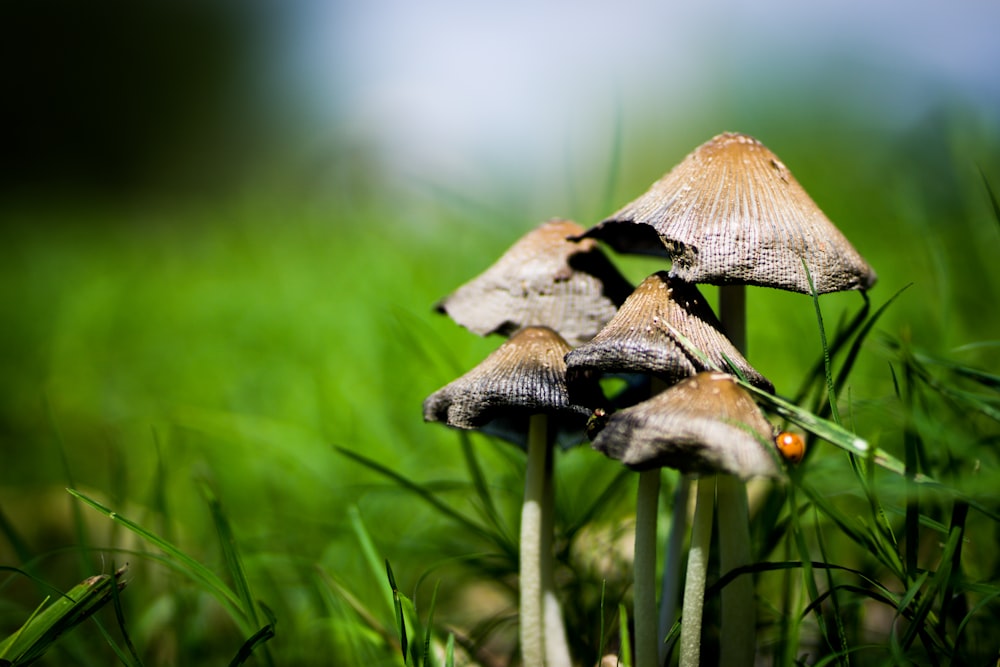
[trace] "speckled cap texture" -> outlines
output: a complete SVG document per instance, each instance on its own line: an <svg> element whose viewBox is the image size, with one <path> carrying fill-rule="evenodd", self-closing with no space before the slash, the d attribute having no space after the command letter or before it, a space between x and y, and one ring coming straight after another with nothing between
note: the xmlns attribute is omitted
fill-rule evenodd
<svg viewBox="0 0 1000 667"><path fill-rule="evenodd" d="M482 430L521 445L526 441L529 418L537 413L549 415L553 437L563 444L569 444L568 439L583 440L583 429L591 411L576 403L567 384L564 356L571 349L568 343L553 330L546 327L527 327L515 333L479 364L462 376L430 395L423 403L424 421L439 421L456 428Z"/></svg>
<svg viewBox="0 0 1000 667"><path fill-rule="evenodd" d="M612 414L593 440L593 448L637 471L669 466L685 473L705 474L726 473L745 479L757 476L780 477L777 453L772 445L772 428L749 394L726 373L704 372L683 380L646 401Z"/></svg>
<svg viewBox="0 0 1000 667"><path fill-rule="evenodd" d="M610 321L592 340L569 352L566 361L570 376L583 369L607 373L644 373L657 377L667 384L672 384L681 379L711 368L683 344L680 335L719 369L728 369L727 358L753 384L767 391L773 391L773 385L748 363L744 357L722 332L720 323L695 285L668 276L667 272L657 272L646 278L633 292Z"/></svg>
<svg viewBox="0 0 1000 667"><path fill-rule="evenodd" d="M682 162L651 186L650 190L584 234L585 238L599 238L620 252L637 252L668 255L672 262L671 275L692 283L759 285L810 294L805 264L818 294L853 289L867 290L875 284L877 275L842 234L824 214L777 156L755 139L743 134L729 133L718 135L689 154Z"/></svg>
<svg viewBox="0 0 1000 667"><path fill-rule="evenodd" d="M567 220L550 220L524 236L511 247L488 269L439 302L435 308L474 333L484 336L495 333L506 336L526 326L549 326L574 346L592 338L614 314L617 308L632 290L632 286L618 271L592 239L569 240L584 233L582 226Z"/></svg>

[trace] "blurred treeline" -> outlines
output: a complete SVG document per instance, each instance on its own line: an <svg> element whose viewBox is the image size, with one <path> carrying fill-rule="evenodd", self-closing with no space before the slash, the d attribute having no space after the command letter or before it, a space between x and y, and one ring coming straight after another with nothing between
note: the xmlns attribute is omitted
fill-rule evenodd
<svg viewBox="0 0 1000 667"><path fill-rule="evenodd" d="M7 199L39 199L49 204L58 197L111 201L167 195L217 196L264 170L260 167L282 153L299 119L295 102L282 95L280 72L274 63L288 13L275 2L216 0L170 2L163 0L77 2L73 0L11 0L0 7L0 51L4 64L0 78L4 99L0 114L5 140L0 156L0 194Z"/></svg>

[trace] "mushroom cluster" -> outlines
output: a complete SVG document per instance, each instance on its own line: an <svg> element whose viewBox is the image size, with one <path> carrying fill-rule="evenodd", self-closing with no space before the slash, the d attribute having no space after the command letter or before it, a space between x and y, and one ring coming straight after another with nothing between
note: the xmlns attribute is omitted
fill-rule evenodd
<svg viewBox="0 0 1000 667"><path fill-rule="evenodd" d="M563 219L547 222L521 239L486 271L441 301L436 308L476 334L509 336L483 363L425 399L424 418L458 428L495 433L526 448L525 491L521 522L520 631L522 662L528 667L568 667L572 664L552 576L552 445L575 444L590 438L594 449L638 472L634 575L635 666L663 665L666 657L665 635L673 621L680 547L686 531L687 489L697 486L682 610L680 664L697 665L700 659L701 619L708 555L716 506L723 573L750 562L746 480L752 477L778 478L784 473L772 426L736 377L770 393L773 385L746 360L744 285L764 286L809 294L869 289L877 276L771 151L750 136L726 133L700 146L640 197L589 230ZM740 576L722 590L722 664L753 664L755 649L755 622L752 577ZM655 584L656 518L663 466L680 471L658 615ZM652 274L633 289L596 245L599 240L620 253L656 254L670 259L670 269ZM642 395L604 396L599 379L605 375L646 378ZM716 317L696 285L720 285L720 317Z"/></svg>

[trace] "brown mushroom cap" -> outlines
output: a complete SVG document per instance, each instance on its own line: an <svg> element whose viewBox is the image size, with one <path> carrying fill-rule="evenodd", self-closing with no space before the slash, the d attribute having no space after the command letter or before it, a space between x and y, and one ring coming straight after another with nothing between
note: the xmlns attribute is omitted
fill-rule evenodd
<svg viewBox="0 0 1000 667"><path fill-rule="evenodd" d="M745 479L755 476L780 476L776 454L768 444L772 436L771 426L748 393L727 374L706 372L687 378L644 402L612 414L593 440L593 448L637 471L669 466L685 473L729 473Z"/></svg>
<svg viewBox="0 0 1000 667"><path fill-rule="evenodd" d="M675 278L669 278L667 272L657 272L646 278L629 297L611 320L592 340L569 352L566 361L570 375L582 370L609 373L642 373L654 375L670 385L709 367L686 348L676 334L683 336L719 368L727 369L727 357L753 385L772 392L774 386L749 364L743 356L721 331L721 325L696 286Z"/></svg>
<svg viewBox="0 0 1000 667"><path fill-rule="evenodd" d="M565 355L571 348L559 334L547 327L527 327L514 334L479 364L462 376L430 395L423 403L424 421L439 421L456 428L481 430L522 445L526 440L529 419L532 415L545 413L550 416L550 431L561 444L574 444L583 440L583 429L590 414L587 408L575 404L566 380Z"/></svg>
<svg viewBox="0 0 1000 667"><path fill-rule="evenodd" d="M557 331L573 346L592 338L611 317L633 288L602 252L595 241L588 239L573 241L567 237L582 235L584 228L568 220L550 220L521 238L488 269L437 304L435 308L475 333L484 336L494 333L509 335L520 328L537 325L547 326Z"/></svg>
<svg viewBox="0 0 1000 667"><path fill-rule="evenodd" d="M761 285L809 294L810 289L802 261L807 265L817 293L871 288L877 279L874 271L823 213L781 161L760 142L746 135L726 132L701 145L641 196L583 235L603 240L620 252L639 252L669 255L672 261L671 275L693 283Z"/></svg>

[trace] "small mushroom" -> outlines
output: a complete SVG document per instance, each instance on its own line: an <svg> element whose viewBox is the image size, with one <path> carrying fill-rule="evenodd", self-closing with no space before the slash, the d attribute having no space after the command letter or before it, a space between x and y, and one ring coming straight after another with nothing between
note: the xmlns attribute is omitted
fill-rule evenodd
<svg viewBox="0 0 1000 667"><path fill-rule="evenodd" d="M551 476L551 444L558 433L576 433L577 442L581 439L590 411L575 402L567 383L564 357L571 347L559 334L547 327L527 327L514 334L477 366L428 397L423 406L425 421L441 421L452 427L497 432L514 442L523 443L527 450L524 501L522 507L520 543L520 617L521 647L525 665L545 665L547 651L556 650L563 655L562 638L554 638L560 645L558 649L548 648L545 634L560 631L561 619L546 618L559 610L553 597L549 603L548 583L552 568L551 537L552 505L546 482ZM568 661L567 651L559 660Z"/></svg>
<svg viewBox="0 0 1000 667"><path fill-rule="evenodd" d="M743 479L759 476L779 477L780 473L774 454L767 445L771 440L771 426L747 391L741 388L730 375L716 372L702 372L683 380L641 403L611 414L593 441L592 447L638 471L668 467L687 473L705 474L728 473Z"/></svg>
<svg viewBox="0 0 1000 667"><path fill-rule="evenodd" d="M626 300L615 315L592 340L569 352L566 361L570 375L579 372L639 373L654 375L667 385L710 368L681 343L678 334L707 356L709 361L717 368L727 368L727 358L752 384L768 391L773 391L773 385L749 364L722 332L722 326L696 287L679 279L670 279L666 272L657 272L646 278Z"/></svg>
<svg viewBox="0 0 1000 667"><path fill-rule="evenodd" d="M510 248L488 269L436 304L436 310L447 314L459 324L482 336L498 333L506 336L526 326L549 326L574 346L592 338L611 317L633 288L608 259L593 240L569 240L570 236L579 236L585 230L576 223L565 220L550 220L524 236Z"/></svg>
<svg viewBox="0 0 1000 667"><path fill-rule="evenodd" d="M683 472L700 474L683 601L680 653L681 667L698 665L700 657L701 621L716 488L705 476L723 472L744 479L755 476L779 476L779 470L774 454L766 444L770 438L770 426L748 393L737 385L731 375L714 372L702 372L676 384L646 401L610 415L593 442L593 447L637 470L649 470L664 466L673 467Z"/></svg>
<svg viewBox="0 0 1000 667"><path fill-rule="evenodd" d="M592 404L599 400L588 390L590 385L582 380L574 385L574 392L580 395L572 401L566 378L565 355L572 349L558 333L547 327L526 327L505 341L479 364L460 377L432 394L423 402L424 421L439 421L456 428L479 431L499 437L523 448L527 447L530 421L536 414L548 415L547 438L564 444L579 444L590 412L582 403Z"/></svg>

